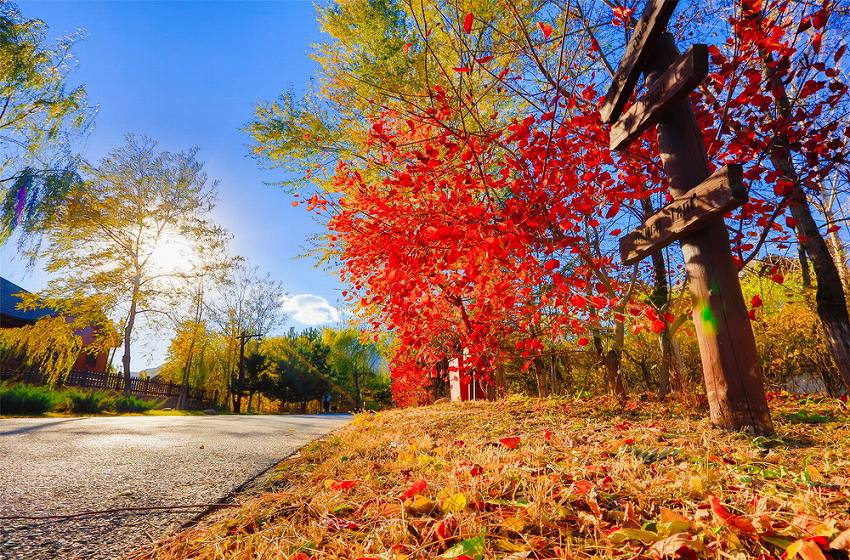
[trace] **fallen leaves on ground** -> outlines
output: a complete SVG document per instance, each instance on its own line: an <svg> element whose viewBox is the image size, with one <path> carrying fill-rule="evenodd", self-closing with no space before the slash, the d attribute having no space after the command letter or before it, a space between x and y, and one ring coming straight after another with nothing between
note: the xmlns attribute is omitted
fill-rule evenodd
<svg viewBox="0 0 850 560"><path fill-rule="evenodd" d="M358 415L352 424L283 463L269 492L203 526L179 534L140 552L135 558L325 559L338 558L395 560L427 558L475 559L488 558L675 558L846 559L850 546L850 422L847 405L836 399L771 394L777 434L769 439L711 429L703 411L689 404L634 401L623 407L603 397L578 400L512 398L504 401L447 404Z"/></svg>

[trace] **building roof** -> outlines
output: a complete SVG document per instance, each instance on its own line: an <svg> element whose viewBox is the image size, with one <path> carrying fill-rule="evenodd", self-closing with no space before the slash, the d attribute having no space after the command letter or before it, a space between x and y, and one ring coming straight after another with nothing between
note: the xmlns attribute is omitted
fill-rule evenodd
<svg viewBox="0 0 850 560"><path fill-rule="evenodd" d="M55 311L49 308L25 310L16 308L22 299L16 295L23 292L30 293L16 284L0 276L0 314L28 323L33 323L39 319L46 316L55 315Z"/></svg>

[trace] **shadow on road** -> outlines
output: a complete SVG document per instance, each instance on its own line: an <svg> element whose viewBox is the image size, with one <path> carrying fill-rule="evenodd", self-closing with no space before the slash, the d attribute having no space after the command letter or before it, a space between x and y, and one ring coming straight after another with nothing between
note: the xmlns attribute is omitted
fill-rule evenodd
<svg viewBox="0 0 850 560"><path fill-rule="evenodd" d="M37 430L53 426L59 424L83 419L81 418L67 418L69 419L55 420L57 421L39 423L33 425L0 432L0 436L10 436Z"/></svg>

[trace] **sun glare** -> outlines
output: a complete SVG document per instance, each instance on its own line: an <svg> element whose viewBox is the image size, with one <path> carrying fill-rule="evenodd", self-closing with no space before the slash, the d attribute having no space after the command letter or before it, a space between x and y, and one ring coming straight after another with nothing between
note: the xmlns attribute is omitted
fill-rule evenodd
<svg viewBox="0 0 850 560"><path fill-rule="evenodd" d="M191 242L185 237L176 232L174 233L169 232L163 235L156 244L151 253L150 260L152 268L158 272L168 274L188 271L191 267L192 260L191 249Z"/></svg>

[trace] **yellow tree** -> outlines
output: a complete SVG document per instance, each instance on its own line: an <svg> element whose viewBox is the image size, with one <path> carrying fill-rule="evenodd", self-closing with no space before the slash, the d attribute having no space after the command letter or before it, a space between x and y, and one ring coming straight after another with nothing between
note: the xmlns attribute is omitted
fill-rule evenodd
<svg viewBox="0 0 850 560"><path fill-rule="evenodd" d="M74 299L56 298L43 298L37 294L25 293L20 295L21 301L19 308L26 310L49 308L54 312L41 318L33 324L19 327L0 329L3 359L10 358L23 361L26 365L36 367L51 383L60 380L69 373L82 351L91 355L110 352L119 342L120 337L112 322L104 315L100 297L96 295Z"/></svg>
<svg viewBox="0 0 850 560"><path fill-rule="evenodd" d="M75 37L63 37L52 43L47 39L48 27L42 20L25 18L11 2L0 2L0 243L5 242L16 229L22 232L21 244L32 234L37 235L40 227L76 180L76 159L68 150L68 139L72 134L85 128L94 113L86 105L85 87L68 88L68 77L74 66L72 51Z"/></svg>
<svg viewBox="0 0 850 560"><path fill-rule="evenodd" d="M128 135L125 144L111 152L98 165L84 167L85 180L71 191L66 202L56 209L55 216L44 228L45 240L35 256L45 259L47 271L57 276L46 292L54 296L99 294L109 312L117 318L122 330L125 392L129 391L131 364L131 342L138 318L144 316L150 321L171 313L166 297L179 289L180 281L189 273L184 268L180 250L191 252L193 247L206 243L209 228L199 227L214 205L215 183L207 178L194 150L178 153L158 151L156 142L148 138Z"/></svg>

